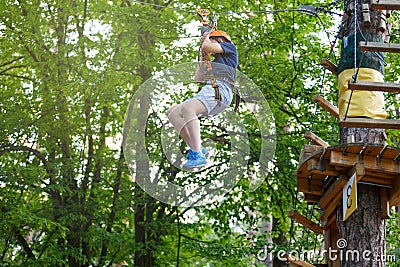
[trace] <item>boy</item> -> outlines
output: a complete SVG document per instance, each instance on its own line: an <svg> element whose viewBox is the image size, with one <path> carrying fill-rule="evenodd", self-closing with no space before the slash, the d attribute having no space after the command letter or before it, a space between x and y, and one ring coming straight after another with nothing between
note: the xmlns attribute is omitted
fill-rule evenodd
<svg viewBox="0 0 400 267"><path fill-rule="evenodd" d="M219 30L204 33L201 49L204 53L208 53L214 56L212 63L212 71L203 72L201 63L196 70L195 77L195 81L205 81L206 83L199 93L192 98L180 104L171 107L167 112L168 117L175 129L190 148L187 157L188 160L181 166L185 169L191 169L207 165L206 155L207 151L201 146L200 126L200 122L197 116L203 114L209 116L214 116L219 114L231 104L233 96L233 86L236 76L236 69L238 65L238 55L236 47L232 42L229 36L223 31Z"/></svg>

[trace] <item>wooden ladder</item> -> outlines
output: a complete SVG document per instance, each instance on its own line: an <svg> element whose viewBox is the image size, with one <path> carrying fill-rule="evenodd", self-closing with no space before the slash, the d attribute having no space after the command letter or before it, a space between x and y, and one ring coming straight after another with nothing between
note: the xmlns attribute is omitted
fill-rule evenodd
<svg viewBox="0 0 400 267"><path fill-rule="evenodd" d="M348 118L344 119L339 119L339 127L370 128L393 129L400 129L400 120L380 119L356 118ZM375 82L365 81L356 81L350 80L347 87L351 90L374 91L378 91L396 93L400 93L400 84L398 83ZM394 44L378 42L367 42L363 41L359 43L359 47L360 51L383 52L400 53L400 44ZM380 9L395 9L400 10L400 1L395 1L373 0L371 3L375 8Z"/></svg>

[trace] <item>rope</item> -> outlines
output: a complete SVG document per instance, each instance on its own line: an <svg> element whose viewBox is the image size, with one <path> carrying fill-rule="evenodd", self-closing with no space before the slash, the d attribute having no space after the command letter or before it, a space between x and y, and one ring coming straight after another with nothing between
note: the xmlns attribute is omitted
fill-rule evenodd
<svg viewBox="0 0 400 267"><path fill-rule="evenodd" d="M176 259L176 266L179 267L180 261L180 253L181 243L181 239L182 233L181 235L180 221L180 217L178 209L177 211L177 220L178 236L177 252Z"/></svg>
<svg viewBox="0 0 400 267"><path fill-rule="evenodd" d="M294 222L294 218L291 218L291 221L289 233L289 242L286 253L287 253L288 256L290 251L293 236ZM294 35L295 31L293 26L292 28L292 54L293 60L292 58L293 66L294 70L296 70L296 63L294 53ZM295 210L296 208L296 199L298 199L298 191L296 190L296 191L295 199L293 199L293 206ZM296 24L295 23L294 11L293 13L292 11L292 25ZM286 266L289 266L288 262L287 264L286 262ZM294 4L295 2L295 0L294 0Z"/></svg>
<svg viewBox="0 0 400 267"><path fill-rule="evenodd" d="M354 76L353 78L355 82L356 80L356 74L357 74L356 70L357 66L356 62L357 56L357 40L356 36L357 32L357 15L358 17L357 8L358 2L357 0L353 0L355 1L354 16Z"/></svg>
<svg viewBox="0 0 400 267"><path fill-rule="evenodd" d="M357 0L353 0L355 1L354 16L354 74L352 78L353 78L354 82L358 81L357 80L358 75L359 71L359 67L357 68L357 24L358 26L357 19ZM351 90L347 107L346 108L345 117L344 115L344 120L348 119L347 118L348 113L352 98L352 97L354 90ZM359 66L361 66L361 63L364 56L364 53L362 53L362 57L359 63Z"/></svg>
<svg viewBox="0 0 400 267"><path fill-rule="evenodd" d="M334 49L341 30L344 25L344 22L341 23L338 28L337 33L335 37L334 41L331 42L329 33L326 28L320 16L317 16L318 19L322 26L324 31L326 34L330 44L330 49L328 57L329 59L332 57L332 53L334 55L335 61L337 65L337 59L334 53ZM313 131L316 120L318 107L318 105L316 102L315 107L314 116L310 127L309 130ZM325 82L326 74L327 71L324 67L324 71L322 76L321 81L319 88L319 93L322 94L322 88Z"/></svg>

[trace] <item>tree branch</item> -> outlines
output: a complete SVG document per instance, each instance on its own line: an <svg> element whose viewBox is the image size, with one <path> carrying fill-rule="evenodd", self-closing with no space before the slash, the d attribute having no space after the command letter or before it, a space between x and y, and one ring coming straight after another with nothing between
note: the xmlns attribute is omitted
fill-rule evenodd
<svg viewBox="0 0 400 267"><path fill-rule="evenodd" d="M3 67L11 64L24 58L24 56L19 56L21 57L18 57L10 61L0 65L0 67Z"/></svg>

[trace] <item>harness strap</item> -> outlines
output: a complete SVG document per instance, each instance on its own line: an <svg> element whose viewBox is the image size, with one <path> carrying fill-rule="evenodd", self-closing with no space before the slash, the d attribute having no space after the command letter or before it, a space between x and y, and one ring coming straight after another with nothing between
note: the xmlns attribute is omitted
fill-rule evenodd
<svg viewBox="0 0 400 267"><path fill-rule="evenodd" d="M217 83L215 79L213 79L211 80L212 84L213 89L214 87L214 92L215 96L214 96L217 101L221 101L222 99L218 84ZM239 107L240 103L242 100L241 95L240 97L240 93L237 89L237 91L235 95L235 103L234 112L236 113Z"/></svg>
<svg viewBox="0 0 400 267"><path fill-rule="evenodd" d="M238 90L237 93L235 95L235 103L234 112L236 113L239 107L241 100L240 92Z"/></svg>
<svg viewBox="0 0 400 267"><path fill-rule="evenodd" d="M215 79L213 79L211 80L212 84L213 89L214 87L214 92L215 96L214 96L217 101L221 101L222 100L220 92L219 87Z"/></svg>

